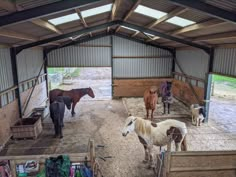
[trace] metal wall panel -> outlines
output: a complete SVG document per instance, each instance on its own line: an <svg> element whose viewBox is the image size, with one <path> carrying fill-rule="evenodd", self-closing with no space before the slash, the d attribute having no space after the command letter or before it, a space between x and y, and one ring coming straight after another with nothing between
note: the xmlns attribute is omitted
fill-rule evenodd
<svg viewBox="0 0 236 177"><path fill-rule="evenodd" d="M136 42L127 39L119 38L121 37L114 36L114 42L113 40L114 46L114 56L171 56L171 55L168 51L151 46L150 46Z"/></svg>
<svg viewBox="0 0 236 177"><path fill-rule="evenodd" d="M215 51L214 61L213 68L213 72L234 76L236 76L236 48L217 48Z"/></svg>
<svg viewBox="0 0 236 177"><path fill-rule="evenodd" d="M168 51L154 47L143 44L125 39L115 36L114 37L114 48L113 46L114 53L113 51L115 57L122 56L130 57L137 56L142 56L145 58L115 58L113 61L113 77L116 78L133 78L156 77L164 77L171 76L172 60L171 54ZM157 58L147 58L151 56L167 56L169 57Z"/></svg>
<svg viewBox="0 0 236 177"><path fill-rule="evenodd" d="M141 58L134 59L136 58L129 59L125 58L125 59L116 58L118 59L114 59L113 64L114 68L113 69L113 77L116 78L131 78L160 77L167 77L171 76L172 59L170 58L156 58L151 59L143 58L139 59Z"/></svg>
<svg viewBox="0 0 236 177"><path fill-rule="evenodd" d="M13 86L14 84L12 72L11 61L10 53L10 49L8 48L0 48L0 91L2 91L7 89Z"/></svg>
<svg viewBox="0 0 236 177"><path fill-rule="evenodd" d="M199 78L204 79L206 78L206 73L208 73L208 69L209 55L204 52L205 51L199 50L177 50L176 52L176 56L177 60L185 73L185 74ZM176 64L175 71L178 72L182 73L181 72L178 66Z"/></svg>
<svg viewBox="0 0 236 177"><path fill-rule="evenodd" d="M43 49L28 49L24 50L17 55L17 62L18 74L18 78L19 82L21 82L32 78L37 76L43 63ZM41 73L42 75L44 72L44 70L42 70Z"/></svg>
<svg viewBox="0 0 236 177"><path fill-rule="evenodd" d="M53 67L96 67L111 66L111 48L109 47L88 47L72 46L68 46L70 47L66 47L59 49L55 50L49 53L48 58L48 66ZM110 38L109 36L107 37L101 38L91 41L82 44L97 45L110 45Z"/></svg>

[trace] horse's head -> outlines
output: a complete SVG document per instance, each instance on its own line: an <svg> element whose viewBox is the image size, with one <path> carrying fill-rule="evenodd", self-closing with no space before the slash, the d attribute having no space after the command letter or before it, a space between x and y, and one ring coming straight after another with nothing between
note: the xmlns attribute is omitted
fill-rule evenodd
<svg viewBox="0 0 236 177"><path fill-rule="evenodd" d="M67 96L63 96L63 99L66 106L69 111L71 109L72 99L71 97Z"/></svg>
<svg viewBox="0 0 236 177"><path fill-rule="evenodd" d="M137 118L133 116L130 116L126 119L125 124L125 125L122 131L122 135L125 136L129 133L133 131L134 131L135 127L135 122Z"/></svg>
<svg viewBox="0 0 236 177"><path fill-rule="evenodd" d="M88 87L90 88L87 88L87 94L92 98L96 97L95 96L93 91L92 88Z"/></svg>

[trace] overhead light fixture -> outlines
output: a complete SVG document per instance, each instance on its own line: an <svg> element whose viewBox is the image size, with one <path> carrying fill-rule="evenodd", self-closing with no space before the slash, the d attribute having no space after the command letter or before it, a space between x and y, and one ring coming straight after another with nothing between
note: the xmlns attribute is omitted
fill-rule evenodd
<svg viewBox="0 0 236 177"><path fill-rule="evenodd" d="M54 26L66 23L73 21L78 20L80 19L77 13L73 13L71 14L55 18L48 20L51 24L56 25Z"/></svg>
<svg viewBox="0 0 236 177"><path fill-rule="evenodd" d="M150 8L142 5L138 5L138 6L134 11L134 12L142 14L146 16L152 17L153 18L158 19L166 15L168 13L164 12Z"/></svg>
<svg viewBox="0 0 236 177"><path fill-rule="evenodd" d="M81 10L81 14L84 18L92 16L103 13L110 11L111 11L112 7L112 4L108 4L106 5L105 5L94 8L82 11Z"/></svg>

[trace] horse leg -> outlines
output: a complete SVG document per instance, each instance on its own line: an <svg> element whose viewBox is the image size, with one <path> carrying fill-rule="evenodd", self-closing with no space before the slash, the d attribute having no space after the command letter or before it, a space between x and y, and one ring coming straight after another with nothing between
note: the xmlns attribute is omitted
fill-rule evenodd
<svg viewBox="0 0 236 177"><path fill-rule="evenodd" d="M63 138L62 129L63 125L64 127L63 122L63 120L64 112L63 115L60 116L59 122L58 131L59 137L60 139Z"/></svg>
<svg viewBox="0 0 236 177"><path fill-rule="evenodd" d="M58 118L55 118L53 122L54 122L55 136L54 134L55 139L57 137L59 132L58 131L59 124L58 123Z"/></svg>
<svg viewBox="0 0 236 177"><path fill-rule="evenodd" d="M163 104L164 110L163 114L167 113L166 112L166 106L164 101Z"/></svg>
<svg viewBox="0 0 236 177"><path fill-rule="evenodd" d="M146 119L150 118L149 117L149 109L146 109L147 115Z"/></svg>
<svg viewBox="0 0 236 177"><path fill-rule="evenodd" d="M153 151L153 147L154 146L150 145L148 147L149 158L150 156L149 164L149 168L154 168L155 167L154 163L154 159L153 156L154 158Z"/></svg>
<svg viewBox="0 0 236 177"><path fill-rule="evenodd" d="M145 153L145 157L143 161L143 163L147 163L149 160L149 155L148 150L146 145L142 145L144 146Z"/></svg>
<svg viewBox="0 0 236 177"><path fill-rule="evenodd" d="M152 109L151 116L151 121L153 121L153 117L154 109Z"/></svg>
<svg viewBox="0 0 236 177"><path fill-rule="evenodd" d="M168 107L168 114L170 114L170 103L167 103Z"/></svg>
<svg viewBox="0 0 236 177"><path fill-rule="evenodd" d="M77 102L74 101L72 107L72 111L71 112L73 118L75 114L74 109Z"/></svg>

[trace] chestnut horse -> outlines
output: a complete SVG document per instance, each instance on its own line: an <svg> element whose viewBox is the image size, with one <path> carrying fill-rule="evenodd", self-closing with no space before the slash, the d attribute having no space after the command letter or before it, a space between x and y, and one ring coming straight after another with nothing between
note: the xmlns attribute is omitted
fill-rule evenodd
<svg viewBox="0 0 236 177"><path fill-rule="evenodd" d="M57 96L68 96L72 98L72 104L73 102L72 108L72 110L71 113L73 117L75 114L74 109L77 103L78 102L79 102L81 98L87 94L92 98L96 97L95 96L92 89L89 87L90 88L86 88L76 89L68 90L54 89L49 92L50 104L53 103Z"/></svg>
<svg viewBox="0 0 236 177"><path fill-rule="evenodd" d="M144 95L144 100L146 111L147 112L146 119L150 118L149 117L149 110L153 111L151 113L151 122L153 119L153 112L155 111L157 102L158 101L157 88L158 87L153 86L150 88L145 90Z"/></svg>

